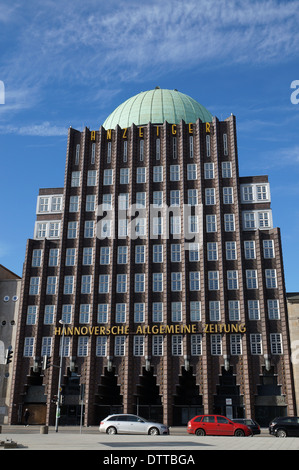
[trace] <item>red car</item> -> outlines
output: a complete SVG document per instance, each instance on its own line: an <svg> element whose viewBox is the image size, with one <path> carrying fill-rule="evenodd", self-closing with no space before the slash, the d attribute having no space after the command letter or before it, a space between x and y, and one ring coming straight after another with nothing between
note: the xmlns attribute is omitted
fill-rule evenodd
<svg viewBox="0 0 299 470"><path fill-rule="evenodd" d="M234 436L251 436L252 432L250 428L243 424L237 423L232 421L226 417L218 415L198 415L191 419L188 423L187 428L187 432L191 434L195 434L199 436L209 435Z"/></svg>

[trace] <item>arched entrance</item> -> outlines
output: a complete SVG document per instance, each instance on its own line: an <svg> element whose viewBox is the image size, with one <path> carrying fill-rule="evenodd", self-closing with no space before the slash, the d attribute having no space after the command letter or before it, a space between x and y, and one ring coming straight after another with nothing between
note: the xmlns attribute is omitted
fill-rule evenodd
<svg viewBox="0 0 299 470"><path fill-rule="evenodd" d="M157 422L162 422L163 418L163 409L161 399L159 392L159 387L157 384L153 369L147 370L144 367L139 379L139 384L137 384L137 391L135 395L134 413L144 418Z"/></svg>
<svg viewBox="0 0 299 470"><path fill-rule="evenodd" d="M176 388L176 393L174 397L173 418L173 425L186 425L189 420L193 417L199 414L203 413L202 397L199 393L199 387L196 383L196 378L193 374L193 369L191 366L189 370L187 370L182 366L182 372L179 378L179 383Z"/></svg>

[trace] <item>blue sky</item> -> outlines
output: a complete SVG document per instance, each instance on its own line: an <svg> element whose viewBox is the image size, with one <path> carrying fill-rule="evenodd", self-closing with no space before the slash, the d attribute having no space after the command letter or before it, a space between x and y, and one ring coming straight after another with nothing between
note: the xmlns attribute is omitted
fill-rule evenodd
<svg viewBox="0 0 299 470"><path fill-rule="evenodd" d="M0 104L0 156L1 160L0 187L1 194L0 263L21 276L27 240L33 236L36 202L39 187L63 187L68 127L98 129L113 109L131 96L158 86L178 90L194 98L220 119L224 119L232 113L236 115L240 176L268 174L270 179L274 225L281 228L287 291L299 291L298 267L299 263L299 104L291 103L291 83L299 78L299 1L254 0L153 0L145 4L139 1L67 0L59 2L50 0L0 1L0 80L5 84L5 104Z"/></svg>

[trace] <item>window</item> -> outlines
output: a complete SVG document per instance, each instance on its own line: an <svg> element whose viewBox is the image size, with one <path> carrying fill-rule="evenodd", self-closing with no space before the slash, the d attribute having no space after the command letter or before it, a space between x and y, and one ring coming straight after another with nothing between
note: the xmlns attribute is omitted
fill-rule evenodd
<svg viewBox="0 0 299 470"><path fill-rule="evenodd" d="M282 340L282 335L279 333L274 333L270 334L270 339L271 353L275 355L279 355L283 353Z"/></svg>
<svg viewBox="0 0 299 470"><path fill-rule="evenodd" d="M210 261L217 261L218 259L218 243L216 242L208 242L207 245L207 260Z"/></svg>
<svg viewBox="0 0 299 470"><path fill-rule="evenodd" d="M42 337L41 355L44 356L48 356L48 357L52 355L52 337Z"/></svg>
<svg viewBox="0 0 299 470"><path fill-rule="evenodd" d="M189 287L190 291L199 291L200 289L200 272L190 272L189 275Z"/></svg>
<svg viewBox="0 0 299 470"><path fill-rule="evenodd" d="M153 356L162 356L163 354L163 336L161 335L154 335L152 339L152 352Z"/></svg>
<svg viewBox="0 0 299 470"><path fill-rule="evenodd" d="M34 325L36 324L37 314L37 306L35 305L31 305L27 307L27 314L26 321L26 325Z"/></svg>
<svg viewBox="0 0 299 470"><path fill-rule="evenodd" d="M127 162L128 154L128 144L127 140L124 140L123 143L123 162Z"/></svg>
<svg viewBox="0 0 299 470"><path fill-rule="evenodd" d="M258 215L258 221L259 227L260 229L265 228L269 228L270 226L270 217L268 212L259 212Z"/></svg>
<svg viewBox="0 0 299 470"><path fill-rule="evenodd" d="M277 299L269 299L267 300L268 312L268 316L270 320L279 320L280 318L279 300Z"/></svg>
<svg viewBox="0 0 299 470"><path fill-rule="evenodd" d="M106 247L101 247L100 252L100 264L103 265L109 265L110 263L110 247L108 246L104 246ZM90 257L89 256L90 263L87 264L92 264L92 251L89 253ZM90 249L92 250L92 248Z"/></svg>
<svg viewBox="0 0 299 470"><path fill-rule="evenodd" d="M70 324L72 321L72 308L73 306L69 304L65 304L63 305L62 306L62 319L66 324Z"/></svg>
<svg viewBox="0 0 299 470"><path fill-rule="evenodd" d="M145 339L143 335L135 335L134 337L133 348L133 352L134 356L143 356L144 354L144 347Z"/></svg>
<svg viewBox="0 0 299 470"><path fill-rule="evenodd" d="M163 217L153 217L153 235L162 235L163 233Z"/></svg>
<svg viewBox="0 0 299 470"><path fill-rule="evenodd" d="M220 321L221 319L220 305L220 301L209 301L209 313L210 321Z"/></svg>
<svg viewBox="0 0 299 470"><path fill-rule="evenodd" d="M78 344L77 353L78 357L84 357L88 356L88 347L89 337L85 336L79 336L78 340Z"/></svg>
<svg viewBox="0 0 299 470"><path fill-rule="evenodd" d="M257 270L246 270L246 287L249 289L257 289L258 287Z"/></svg>
<svg viewBox="0 0 299 470"><path fill-rule="evenodd" d="M152 307L152 320L154 323L163 321L163 303L161 302L153 302Z"/></svg>
<svg viewBox="0 0 299 470"><path fill-rule="evenodd" d="M135 291L136 293L140 292L144 292L145 290L145 274L143 273L137 273L139 274L135 274Z"/></svg>
<svg viewBox="0 0 299 470"><path fill-rule="evenodd" d="M205 163L204 166L204 178L207 179L214 179L214 163Z"/></svg>
<svg viewBox="0 0 299 470"><path fill-rule="evenodd" d="M89 170L87 176L87 186L96 186L97 175L97 171L95 170Z"/></svg>
<svg viewBox="0 0 299 470"><path fill-rule="evenodd" d="M72 171L71 178L71 186L74 187L79 187L80 185L80 178L81 172L79 171L74 171L73 173Z"/></svg>
<svg viewBox="0 0 299 470"><path fill-rule="evenodd" d="M199 205L198 204L198 190L196 189L188 189L188 205L193 206Z"/></svg>
<svg viewBox="0 0 299 470"><path fill-rule="evenodd" d="M153 245L153 263L162 263L163 261L163 245Z"/></svg>
<svg viewBox="0 0 299 470"><path fill-rule="evenodd" d="M45 325L49 325L54 324L55 306L56 305L45 305L44 316L44 323Z"/></svg>
<svg viewBox="0 0 299 470"><path fill-rule="evenodd" d="M219 288L219 271L209 271L208 274L208 289L211 290L218 290Z"/></svg>
<svg viewBox="0 0 299 470"><path fill-rule="evenodd" d="M237 259L237 255L236 242L234 241L230 241L232 242L226 242L225 247L226 245L226 259L229 260L235 260Z"/></svg>
<svg viewBox="0 0 299 470"><path fill-rule="evenodd" d="M179 181L180 179L180 166L178 165L170 165L170 181Z"/></svg>
<svg viewBox="0 0 299 470"><path fill-rule="evenodd" d="M178 190L171 190L170 193L170 206L180 206L180 191Z"/></svg>
<svg viewBox="0 0 299 470"><path fill-rule="evenodd" d="M145 320L145 304L143 303L134 303L134 322L138 323L146 321Z"/></svg>
<svg viewBox="0 0 299 470"><path fill-rule="evenodd" d="M206 188L205 191L205 204L208 205L215 205L215 189L213 188Z"/></svg>
<svg viewBox="0 0 299 470"><path fill-rule="evenodd" d="M199 244L197 243L190 243L189 246L189 261L191 262L195 262L199 261L200 257L199 248Z"/></svg>
<svg viewBox="0 0 299 470"><path fill-rule="evenodd" d="M136 172L136 183L146 183L146 167L137 167Z"/></svg>
<svg viewBox="0 0 299 470"><path fill-rule="evenodd" d="M71 338L70 337L66 337L64 338L63 349L61 346L63 345L60 345L59 351L59 355L65 357L69 357L70 353L70 342Z"/></svg>
<svg viewBox="0 0 299 470"><path fill-rule="evenodd" d="M49 252L49 256L48 265L51 266L58 266L59 249L50 249Z"/></svg>
<svg viewBox="0 0 299 470"><path fill-rule="evenodd" d="M252 202L254 199L253 186L243 186L242 189L243 201L246 202Z"/></svg>
<svg viewBox="0 0 299 470"><path fill-rule="evenodd" d="M67 238L69 239L73 239L77 237L77 222L75 221L73 222L68 222L68 229Z"/></svg>
<svg viewBox="0 0 299 470"><path fill-rule="evenodd" d="M222 339L220 334L211 334L211 354L214 355L222 355Z"/></svg>
<svg viewBox="0 0 299 470"><path fill-rule="evenodd" d="M233 188L231 187L224 187L223 190L223 203L226 204L232 204L234 202L233 193Z"/></svg>
<svg viewBox="0 0 299 470"><path fill-rule="evenodd" d="M91 153L91 164L94 164L95 162L96 146L96 144L94 143L92 144Z"/></svg>
<svg viewBox="0 0 299 470"><path fill-rule="evenodd" d="M189 233L198 233L199 230L198 225L198 216L196 215L190 215L192 216L188 216L188 225Z"/></svg>
<svg viewBox="0 0 299 470"><path fill-rule="evenodd" d="M152 276L152 284L153 292L162 292L163 290L163 273L153 273Z"/></svg>
<svg viewBox="0 0 299 470"><path fill-rule="evenodd" d="M244 241L244 247L245 255L245 259L254 259L256 258L255 245L255 241L251 240L247 240L249 241Z"/></svg>
<svg viewBox="0 0 299 470"><path fill-rule="evenodd" d="M209 157L211 156L211 150L210 135L206 135L206 156Z"/></svg>
<svg viewBox="0 0 299 470"><path fill-rule="evenodd" d="M125 354L125 340L126 340L125 336L116 336L115 338L115 342L114 355L117 356L124 356Z"/></svg>
<svg viewBox="0 0 299 470"><path fill-rule="evenodd" d="M232 169L231 162L227 162L229 161L225 162L222 162L222 177L225 178L231 178L232 176Z"/></svg>
<svg viewBox="0 0 299 470"><path fill-rule="evenodd" d="M117 303L115 307L115 322L118 323L125 323L126 321L126 304L124 303Z"/></svg>
<svg viewBox="0 0 299 470"><path fill-rule="evenodd" d="M40 267L41 265L42 250L40 249L34 249L32 253L32 264L31 262L32 267Z"/></svg>
<svg viewBox="0 0 299 470"><path fill-rule="evenodd" d="M178 272L172 272L171 275L171 291L175 292L177 291L181 291L182 289L182 273Z"/></svg>
<svg viewBox="0 0 299 470"><path fill-rule="evenodd" d="M97 337L96 346L96 356L101 357L106 357L107 353L107 337L105 336L99 336Z"/></svg>
<svg viewBox="0 0 299 470"><path fill-rule="evenodd" d="M60 234L60 222L50 222L49 225L49 238L58 238Z"/></svg>
<svg viewBox="0 0 299 470"><path fill-rule="evenodd" d="M158 207L162 207L163 203L163 191L153 191L153 207L158 208Z"/></svg>
<svg viewBox="0 0 299 470"><path fill-rule="evenodd" d="M161 155L160 152L160 140L158 137L156 140L156 160L160 160Z"/></svg>
<svg viewBox="0 0 299 470"><path fill-rule="evenodd" d="M119 219L118 222L118 236L121 237L127 237L128 235L128 219Z"/></svg>
<svg viewBox="0 0 299 470"><path fill-rule="evenodd" d="M78 212L79 208L79 196L70 196L69 212Z"/></svg>
<svg viewBox="0 0 299 470"><path fill-rule="evenodd" d="M180 262L181 260L181 245L179 244L171 244L171 262Z"/></svg>
<svg viewBox="0 0 299 470"><path fill-rule="evenodd" d="M117 263L120 264L127 264L127 259L128 247L126 246L119 246L118 249Z"/></svg>
<svg viewBox="0 0 299 470"><path fill-rule="evenodd" d="M39 294L39 290L40 278L38 277L32 277L30 278L29 295L37 295Z"/></svg>
<svg viewBox="0 0 299 470"><path fill-rule="evenodd" d="M190 304L190 321L200 321L201 319L201 302L199 301L191 301Z"/></svg>
<svg viewBox="0 0 299 470"><path fill-rule="evenodd" d="M195 164L187 164L187 180L196 180L197 178L197 165Z"/></svg>
<svg viewBox="0 0 299 470"><path fill-rule="evenodd" d="M182 320L182 302L171 302L171 321L174 322L181 322Z"/></svg>
<svg viewBox="0 0 299 470"><path fill-rule="evenodd" d="M121 168L120 171L120 184L129 184L130 177L130 172L129 168Z"/></svg>
<svg viewBox="0 0 299 470"><path fill-rule="evenodd" d="M172 355L175 356L181 356L183 353L183 336L181 335L173 335L172 338Z"/></svg>
<svg viewBox="0 0 299 470"><path fill-rule="evenodd" d="M48 276L47 279L46 294L49 295L55 295L56 293L57 280L57 276Z"/></svg>
<svg viewBox="0 0 299 470"><path fill-rule="evenodd" d="M277 288L277 284L276 269L266 269L265 272L266 284L266 288L273 289L273 288Z"/></svg>
<svg viewBox="0 0 299 470"><path fill-rule="evenodd" d="M233 214L224 214L224 230L227 232L231 232L235 231L235 215Z"/></svg>
<svg viewBox="0 0 299 470"><path fill-rule="evenodd" d="M76 248L67 248L66 251L65 266L74 266L76 263Z"/></svg>
<svg viewBox="0 0 299 470"><path fill-rule="evenodd" d="M240 319L240 302L237 300L229 300L228 303L229 321L239 321Z"/></svg>
<svg viewBox="0 0 299 470"><path fill-rule="evenodd" d="M266 185L257 185L256 188L257 200L259 201L263 201L268 200L267 187Z"/></svg>
<svg viewBox="0 0 299 470"><path fill-rule="evenodd" d="M261 334L257 333L255 334L250 334L250 340L251 354L255 355L259 355L262 354L262 338Z"/></svg>
<svg viewBox="0 0 299 470"><path fill-rule="evenodd" d="M105 169L104 172L103 181L103 185L105 186L114 184L113 183L113 170L111 169Z"/></svg>
<svg viewBox="0 0 299 470"><path fill-rule="evenodd" d="M142 209L146 208L146 192L136 192L136 208L138 209Z"/></svg>
<svg viewBox="0 0 299 470"><path fill-rule="evenodd" d="M99 293L108 293L109 291L109 283L110 275L106 274L103 274L99 275Z"/></svg>
<svg viewBox="0 0 299 470"><path fill-rule="evenodd" d="M54 212L58 212L62 210L62 197L60 196L52 196L51 201L51 211Z"/></svg>
<svg viewBox="0 0 299 470"><path fill-rule="evenodd" d="M146 263L145 262L145 245L135 245L135 263L140 264Z"/></svg>
<svg viewBox="0 0 299 470"><path fill-rule="evenodd" d="M255 214L251 212L245 212L247 213L243 213L243 221L244 229L255 229Z"/></svg>
<svg viewBox="0 0 299 470"><path fill-rule="evenodd" d="M161 166L154 166L153 169L153 182L163 182L163 167Z"/></svg>
<svg viewBox="0 0 299 470"><path fill-rule="evenodd" d="M272 240L263 240L263 250L264 258L267 259L273 258L275 257L274 248L274 241Z"/></svg>
<svg viewBox="0 0 299 470"><path fill-rule="evenodd" d="M146 218L138 217L138 219L136 219L137 223L136 222L135 230L136 236L141 237L145 236L146 235L147 225L147 220Z"/></svg>
<svg viewBox="0 0 299 470"><path fill-rule="evenodd" d="M227 288L230 290L238 289L238 271L234 270L230 270L228 271L227 272Z"/></svg>
<svg viewBox="0 0 299 470"><path fill-rule="evenodd" d="M90 275L82 275L81 280L81 294L89 294L91 293L92 281L92 276Z"/></svg>
<svg viewBox="0 0 299 470"><path fill-rule="evenodd" d="M110 140L107 144L107 163L111 163L112 146L112 144Z"/></svg>
<svg viewBox="0 0 299 470"><path fill-rule="evenodd" d="M194 154L194 145L193 136L189 136L189 157L192 158L193 158Z"/></svg>
<svg viewBox="0 0 299 470"><path fill-rule="evenodd" d="M39 197L39 205L38 212L48 212L49 210L49 197Z"/></svg>
<svg viewBox="0 0 299 470"><path fill-rule="evenodd" d="M127 274L117 274L116 285L116 292L119 293L126 293L127 291Z"/></svg>
<svg viewBox="0 0 299 470"><path fill-rule="evenodd" d="M218 231L217 230L217 223L216 216L215 214L211 214L206 216L206 231L209 233Z"/></svg>
<svg viewBox="0 0 299 470"><path fill-rule="evenodd" d="M196 335L191 335L191 355L194 356L198 356L202 354L202 335L200 334L194 334Z"/></svg>
<svg viewBox="0 0 299 470"><path fill-rule="evenodd" d="M93 248L91 247L84 247L83 250L83 260L82 264L85 265L92 265L93 255ZM109 251L109 246L108 249ZM106 246L105 248L107 248ZM102 248L101 249L102 251Z"/></svg>
<svg viewBox="0 0 299 470"><path fill-rule="evenodd" d="M108 304L104 303L100 304L98 304L97 321L99 323L107 323L108 321Z"/></svg>
<svg viewBox="0 0 299 470"><path fill-rule="evenodd" d="M112 210L112 194L110 193L104 193L102 196L102 209L103 211L107 211Z"/></svg>
<svg viewBox="0 0 299 470"><path fill-rule="evenodd" d="M38 238L42 238L46 237L47 229L47 224L45 223L39 223L37 224L36 237Z"/></svg>
<svg viewBox="0 0 299 470"><path fill-rule="evenodd" d="M91 212L95 211L96 197L95 195L87 195L86 198L86 205L85 210L89 212Z"/></svg>
<svg viewBox="0 0 299 470"><path fill-rule="evenodd" d="M242 353L242 338L240 334L234 334L230 335L230 349L231 355L241 355Z"/></svg>
<svg viewBox="0 0 299 470"><path fill-rule="evenodd" d="M248 300L248 314L249 320L258 320L260 319L260 315L259 300Z"/></svg>
<svg viewBox="0 0 299 470"><path fill-rule="evenodd" d="M139 151L139 157L140 161L143 161L144 159L144 140L140 140Z"/></svg>
<svg viewBox="0 0 299 470"><path fill-rule="evenodd" d="M80 307L79 319L79 323L84 324L88 324L90 319L90 305L88 304L81 304Z"/></svg>
<svg viewBox="0 0 299 470"><path fill-rule="evenodd" d="M75 165L78 165L79 164L80 154L80 144L77 144L76 146L75 161Z"/></svg>
<svg viewBox="0 0 299 470"><path fill-rule="evenodd" d="M25 337L24 340L24 349L23 356L26 357L33 357L34 352L35 338L33 337Z"/></svg>
<svg viewBox="0 0 299 470"><path fill-rule="evenodd" d="M173 235L177 235L181 233L181 217L179 216L171 216L170 219L170 233ZM195 216L190 216L193 217ZM175 238L177 238L176 236Z"/></svg>

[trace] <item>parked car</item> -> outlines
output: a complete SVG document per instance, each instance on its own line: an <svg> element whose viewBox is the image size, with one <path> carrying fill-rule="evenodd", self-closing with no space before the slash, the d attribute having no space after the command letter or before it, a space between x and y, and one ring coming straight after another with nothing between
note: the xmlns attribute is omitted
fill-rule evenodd
<svg viewBox="0 0 299 470"><path fill-rule="evenodd" d="M237 419L232 419L233 422L236 423L244 424L245 425L251 429L253 434L260 434L261 432L259 424L257 422L250 418L239 418Z"/></svg>
<svg viewBox="0 0 299 470"><path fill-rule="evenodd" d="M293 436L291 437L299 436L299 417L276 417L276 418L272 420L269 424L269 433L276 436L277 437L284 437Z"/></svg>
<svg viewBox="0 0 299 470"><path fill-rule="evenodd" d="M107 417L100 422L99 431L104 432L108 434L127 433L145 434L154 435L165 434L169 434L169 427L163 424L149 421L143 418L136 415L128 414L114 414Z"/></svg>
<svg viewBox="0 0 299 470"><path fill-rule="evenodd" d="M251 436L252 432L250 428L244 424L236 423L226 417L219 415L198 415L191 419L188 423L187 428L187 432L191 434L195 434L199 436L209 435L246 436Z"/></svg>

